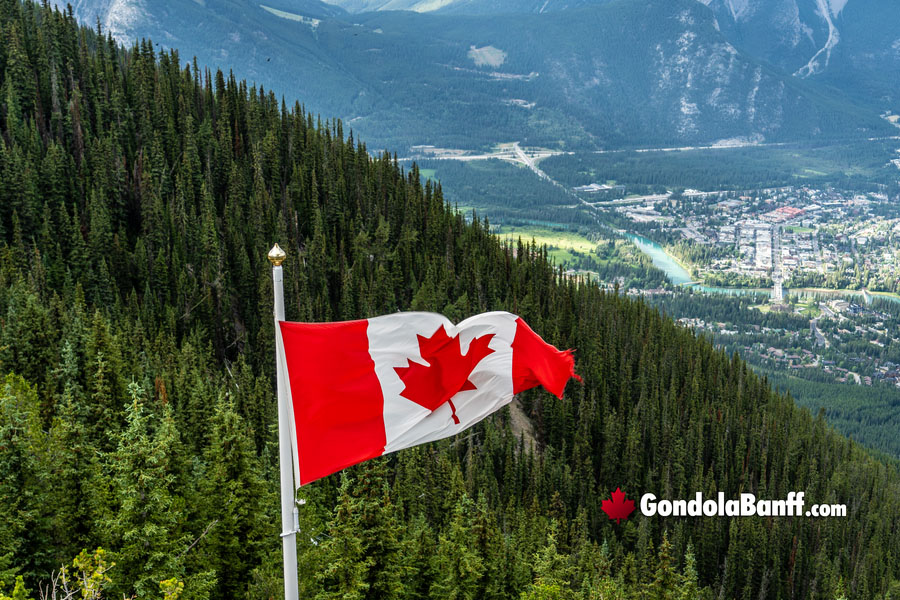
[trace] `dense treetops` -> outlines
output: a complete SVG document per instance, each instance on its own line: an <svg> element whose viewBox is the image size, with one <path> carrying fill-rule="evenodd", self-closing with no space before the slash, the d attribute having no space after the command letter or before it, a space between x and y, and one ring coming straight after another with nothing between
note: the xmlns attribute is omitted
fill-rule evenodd
<svg viewBox="0 0 900 600"><path fill-rule="evenodd" d="M469 224L445 205L440 185L422 184L416 167L406 174L387 156L373 158L336 122L324 122L230 76L182 66L178 53L156 54L149 40L122 51L102 32L79 28L72 17L43 6L0 0L0 369L0 591L25 597L64 563L104 587L106 597L268 598L280 595L271 277L264 253L277 240L288 251L285 276L289 320L353 319L408 308L440 311L455 320L492 308L520 313L542 336L560 347L574 347L584 385L571 384L563 401L539 391L521 395L521 408L533 419L533 436L505 412L455 439L419 447L348 470L304 488L300 542L302 597L335 598L836 598L886 598L900 578L900 481L896 472L768 388L738 358L730 358L648 307L562 276L533 245L504 247L479 219ZM801 489L811 502L846 502L847 518L645 518L636 514L619 525L609 522L599 505L618 486L633 498L649 491L664 499L749 491L774 500Z"/></svg>

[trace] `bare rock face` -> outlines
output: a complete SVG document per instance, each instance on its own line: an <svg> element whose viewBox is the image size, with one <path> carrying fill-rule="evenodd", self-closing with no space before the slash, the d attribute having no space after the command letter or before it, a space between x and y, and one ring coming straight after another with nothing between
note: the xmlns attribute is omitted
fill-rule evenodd
<svg viewBox="0 0 900 600"><path fill-rule="evenodd" d="M698 0L712 9L725 34L741 39L748 47L756 49L762 57L800 76L806 77L822 73L830 64L832 52L841 40L840 15L849 0Z"/></svg>
<svg viewBox="0 0 900 600"><path fill-rule="evenodd" d="M144 0L75 0L70 2L66 0L53 0L52 4L64 11L67 4L71 4L77 18L86 23L95 24L99 22L104 31L110 32L116 40L122 43L130 44L143 28L148 24L148 20L152 18L145 5Z"/></svg>
<svg viewBox="0 0 900 600"><path fill-rule="evenodd" d="M724 34L739 48L798 77L821 81L840 89L849 96L860 99L880 108L897 110L900 94L900 14L896 3L889 0L729 0L700 0L712 10Z"/></svg>

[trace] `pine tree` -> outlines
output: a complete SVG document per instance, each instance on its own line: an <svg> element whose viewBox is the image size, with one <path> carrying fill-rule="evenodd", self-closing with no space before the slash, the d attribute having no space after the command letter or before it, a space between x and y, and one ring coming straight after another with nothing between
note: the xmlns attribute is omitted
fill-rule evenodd
<svg viewBox="0 0 900 600"><path fill-rule="evenodd" d="M685 563L680 588L680 600L688 600L700 598L700 591L697 574L695 557L692 545L688 544L685 555Z"/></svg>
<svg viewBox="0 0 900 600"><path fill-rule="evenodd" d="M477 597L485 567L484 560L476 546L477 540L472 539L471 530L475 517L476 505L467 495L463 494L455 506L447 534L439 537L431 565L432 583L429 594L431 598L446 598L456 600L471 600Z"/></svg>
<svg viewBox="0 0 900 600"><path fill-rule="evenodd" d="M49 524L46 513L41 508L47 493L48 478L44 472L46 447L41 430L39 401L35 389L19 376L7 375L0 383L0 588L14 586L13 576L21 574L32 581L49 566L52 547L47 543Z"/></svg>
<svg viewBox="0 0 900 600"><path fill-rule="evenodd" d="M318 600L340 599L345 600L361 600L368 597L371 584L367 576L375 561L374 558L366 554L365 540L362 536L355 499L351 492L352 481L346 474L342 474L340 491L333 518L328 527L329 537L327 542L322 545L322 552L326 557L325 568L316 575L322 586L322 591L316 596Z"/></svg>
<svg viewBox="0 0 900 600"><path fill-rule="evenodd" d="M63 390L56 416L53 420L49 435L48 458L53 468L50 474L50 501L55 508L53 529L56 549L55 557L57 563L62 564L81 549L90 545L96 534L94 527L96 519L96 486L100 477L99 472L100 466L97 449L90 441L86 427L90 417L87 411L84 394L78 381L78 359L72 343L65 341L62 353L62 362L57 369L57 375L62 381Z"/></svg>
<svg viewBox="0 0 900 600"><path fill-rule="evenodd" d="M213 596L223 598L235 598L243 595L247 589L251 570L257 567L262 559L263 542L267 539L274 539L277 532L273 524L278 516L266 507L277 507L278 501L267 489L266 484L259 475L260 469L251 437L244 422L234 409L233 403L228 398L219 398L211 423L210 442L204 454L206 465L199 485L198 498L204 506L200 514L209 531L198 552L208 557L205 562L216 574L216 585Z"/></svg>
<svg viewBox="0 0 900 600"><path fill-rule="evenodd" d="M657 566L655 574L649 590L649 597L654 600L675 600L678 596L678 577L672 562L672 545L669 541L667 531L661 540L657 558Z"/></svg>
<svg viewBox="0 0 900 600"><path fill-rule="evenodd" d="M118 573L116 588L127 595L133 591L140 597L158 593L160 581L182 573L181 552L185 546L180 534L180 520L184 510L184 500L175 487L182 475L179 471L180 443L170 406L166 405L156 415L146 408L142 386L132 382L128 387L130 402L125 409L126 427L119 437L118 447L109 457L111 495L117 503L105 525L111 547L119 548L114 555Z"/></svg>
<svg viewBox="0 0 900 600"><path fill-rule="evenodd" d="M578 599L581 594L571 589L571 579L573 572L566 556L559 554L557 547L557 524L552 522L547 533L546 544L534 557L534 582L530 588L522 593L521 600Z"/></svg>

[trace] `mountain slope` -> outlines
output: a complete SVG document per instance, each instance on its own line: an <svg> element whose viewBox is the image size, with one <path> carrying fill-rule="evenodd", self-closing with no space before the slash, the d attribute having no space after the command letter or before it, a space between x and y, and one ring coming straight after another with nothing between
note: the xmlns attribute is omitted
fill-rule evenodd
<svg viewBox="0 0 900 600"><path fill-rule="evenodd" d="M838 88L844 93L881 109L898 109L900 82L900 11L892 0L719 0L697 0L713 11L724 35L735 47L798 77L813 78ZM335 0L351 12L383 10L410 10L451 14L498 15L513 13L545 13L568 10L605 3L610 0L532 0L523 2L516 0L392 0Z"/></svg>
<svg viewBox="0 0 900 600"><path fill-rule="evenodd" d="M738 47L799 77L812 78L833 85L848 94L884 108L896 108L900 97L900 14L896 2L889 0L762 0L700 0L713 10L724 34Z"/></svg>
<svg viewBox="0 0 900 600"><path fill-rule="evenodd" d="M739 52L721 35L709 10L692 0L621 0L544 14L506 15L500 28L495 17L387 12L327 16L323 11L339 9L320 4L255 5L237 0L171 5L161 0L142 0L125 16L106 0L90 8L85 0L78 15L88 21L97 16L118 34L150 36L160 47L177 46L185 56L196 55L202 64L227 67L291 98L301 96L311 109L335 112L376 144L401 149L418 143L477 148L516 139L532 145L584 149L632 146L710 143L731 138L768 141L863 136L890 131L874 112L862 110L816 85L777 72Z"/></svg>

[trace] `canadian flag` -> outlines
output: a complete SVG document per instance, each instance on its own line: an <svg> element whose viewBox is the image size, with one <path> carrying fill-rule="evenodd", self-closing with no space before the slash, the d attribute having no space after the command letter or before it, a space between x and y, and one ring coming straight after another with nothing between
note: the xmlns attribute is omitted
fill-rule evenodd
<svg viewBox="0 0 900 600"><path fill-rule="evenodd" d="M543 341L521 318L506 312L492 312L473 316L456 325L440 314L408 311L364 320L328 323L296 323L280 321L276 332L277 358L282 362L282 389L287 391L288 406L291 410L295 479L300 486L370 458L459 433L509 403L516 393L539 385L561 398L567 381L575 375L572 351L560 351Z"/></svg>

